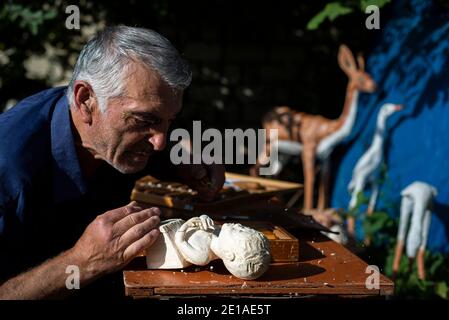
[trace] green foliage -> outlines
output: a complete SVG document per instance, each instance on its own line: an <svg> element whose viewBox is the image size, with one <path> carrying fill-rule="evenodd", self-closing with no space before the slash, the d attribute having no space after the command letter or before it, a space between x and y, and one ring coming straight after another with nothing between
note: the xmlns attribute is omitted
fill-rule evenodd
<svg viewBox="0 0 449 320"><path fill-rule="evenodd" d="M380 8L384 7L384 6L390 2L392 1L390 0L360 0L360 9L364 12L367 6L372 5L374 5Z"/></svg>
<svg viewBox="0 0 449 320"><path fill-rule="evenodd" d="M57 14L56 8L39 9L35 9L19 4L14 4L10 3L4 5L0 12L0 20L9 20L9 22L18 24L22 29L27 29L34 35L38 35L39 27L47 20L51 20L55 18Z"/></svg>
<svg viewBox="0 0 449 320"><path fill-rule="evenodd" d="M376 245L392 245L395 240L392 236L397 228L397 223L385 212L378 211L380 212L373 212L371 215L366 217L363 224L365 236L370 239Z"/></svg>
<svg viewBox="0 0 449 320"><path fill-rule="evenodd" d="M449 256L445 256L440 253L432 253L427 251L425 255L426 280L422 280L418 278L416 263L415 261L410 261L404 254L401 258L399 269L396 276L395 287L395 296L403 298L413 298L432 299L437 298L448 299L449 283L449 270L447 266L449 260ZM386 271L387 276L392 276L392 267L394 256L394 250L391 246L386 261Z"/></svg>
<svg viewBox="0 0 449 320"><path fill-rule="evenodd" d="M341 1L337 1L326 4L322 11L321 11L313 17L310 20L307 25L307 30L315 30L327 19L332 22L338 17L347 15L355 11L365 12L366 7L370 5L375 5L380 8L384 7L388 3L392 0L343 0Z"/></svg>
<svg viewBox="0 0 449 320"><path fill-rule="evenodd" d="M335 20L337 17L351 13L353 9L342 5L340 2L333 2L327 4L323 10L311 19L307 25L307 30L313 30L317 29L322 22L326 19L328 19L331 21Z"/></svg>
<svg viewBox="0 0 449 320"><path fill-rule="evenodd" d="M368 204L369 202L369 198L365 195L363 191L362 191L357 194L356 205L352 209L345 213L345 217L357 217L362 213L361 210L362 205Z"/></svg>
<svg viewBox="0 0 449 320"><path fill-rule="evenodd" d="M8 100L19 100L27 96L49 87L63 80L65 76L63 72L70 69L73 65L73 59L78 53L85 40L81 35L80 30L68 30L65 25L65 21L68 15L65 11L67 4L62 1L52 2L46 2L26 0L18 1L11 0L0 2L0 88L2 92L0 96L0 113ZM84 1L79 4L81 15L81 25L95 25L100 18L96 15L91 14L93 9L89 9L89 3ZM31 61L34 61L33 66L31 71Z"/></svg>
<svg viewBox="0 0 449 320"><path fill-rule="evenodd" d="M449 290L448 285L446 282L442 281L439 282L438 281L435 287L436 287L436 294L442 298L444 299L448 299L448 292Z"/></svg>

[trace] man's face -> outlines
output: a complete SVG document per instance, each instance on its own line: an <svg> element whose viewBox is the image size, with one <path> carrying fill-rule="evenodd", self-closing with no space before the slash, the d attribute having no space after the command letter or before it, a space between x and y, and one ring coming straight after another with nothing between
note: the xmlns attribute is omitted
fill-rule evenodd
<svg viewBox="0 0 449 320"><path fill-rule="evenodd" d="M133 64L125 80L125 92L122 97L110 98L107 103L107 107L104 113L97 111L93 119L97 121L97 130L93 138L95 150L98 155L119 171L123 173L136 173L145 167L151 154L164 149L170 124L182 107L182 91L170 88L160 77L157 73L139 64Z"/></svg>

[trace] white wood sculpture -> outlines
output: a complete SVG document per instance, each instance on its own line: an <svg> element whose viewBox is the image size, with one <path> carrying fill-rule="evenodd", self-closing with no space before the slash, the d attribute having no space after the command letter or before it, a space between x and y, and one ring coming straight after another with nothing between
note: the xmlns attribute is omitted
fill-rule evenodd
<svg viewBox="0 0 449 320"><path fill-rule="evenodd" d="M199 217L193 217L183 224L177 231L175 237L175 242L178 249L181 254L185 259L193 264L203 266L218 258L211 249L211 243L214 236L214 232L218 231L215 227L213 220L205 214Z"/></svg>
<svg viewBox="0 0 449 320"><path fill-rule="evenodd" d="M260 232L237 223L226 223L221 226L215 225L212 219L206 215L194 217L185 222L180 219L176 219L176 223L171 224L170 232L160 235L161 244L156 247L152 246L147 252L147 267L154 269L164 269L168 266L180 265L179 269L192 264L203 266L216 259L222 259L225 266L231 274L241 279L250 280L258 278L268 269L271 258L269 240ZM167 262L163 263L162 258L166 258ZM167 250L162 244L167 243ZM153 258L157 262L152 262Z"/></svg>
<svg viewBox="0 0 449 320"><path fill-rule="evenodd" d="M217 256L223 260L224 264L230 273L239 278L247 280L252 280L258 278L268 270L271 259L270 250L270 245L268 239L260 232L237 223L225 223L222 226L218 236L213 238L211 244L211 249Z"/></svg>
<svg viewBox="0 0 449 320"><path fill-rule="evenodd" d="M409 267L411 267L413 260L417 256L418 277L424 281L425 277L424 255L430 227L431 217L431 211L433 203L433 199L437 196L437 189L429 184L417 181L406 187L401 193L402 198L401 205L401 209L395 254L393 265L393 273L395 277L400 265L400 261L404 246L405 238L407 234L406 249L406 253L409 259Z"/></svg>
<svg viewBox="0 0 449 320"><path fill-rule="evenodd" d="M262 121L265 130L278 129L278 144L279 160L274 164L275 174L280 172L291 156L302 156L304 179L304 210L309 211L313 209L313 200L315 173L315 158L321 162L321 178L319 192L318 209L323 210L327 205L327 192L329 177L329 161L330 155L336 146L344 140L351 132L357 113L357 101L359 92L373 92L377 86L369 74L365 72L365 63L362 55L357 57L358 67L352 53L347 46L341 45L339 50L338 61L340 68L345 72L349 79L346 91L346 97L342 113L338 119L328 119L318 115L312 115L296 111L286 106L277 107L266 115ZM256 165L250 171L251 175L256 175L260 164L268 162L266 152L262 152ZM270 150L270 143L267 139L265 150Z"/></svg>
<svg viewBox="0 0 449 320"><path fill-rule="evenodd" d="M378 114L375 132L371 145L358 161L353 171L352 178L348 186L348 190L351 194L351 198L349 204L349 210L353 209L356 205L357 201L357 195L364 190L367 184L370 184L372 188L372 192L367 211L369 215L373 212L377 198L378 192L378 184L376 180L377 176L376 174L380 168L383 157L383 145L386 132L386 124L387 118L396 112L402 109L402 106L389 103L382 106ZM353 233L353 229L349 231Z"/></svg>
<svg viewBox="0 0 449 320"><path fill-rule="evenodd" d="M192 264L184 258L178 250L175 241L175 235L177 231L185 222L183 219L169 219L161 222L159 228L160 234L153 245L148 249L146 251L146 257L147 267L150 269L177 269L184 268Z"/></svg>

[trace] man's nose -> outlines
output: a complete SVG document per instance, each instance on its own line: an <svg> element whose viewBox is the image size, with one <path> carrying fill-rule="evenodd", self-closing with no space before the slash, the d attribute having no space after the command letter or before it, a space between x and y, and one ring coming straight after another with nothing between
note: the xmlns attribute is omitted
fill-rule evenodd
<svg viewBox="0 0 449 320"><path fill-rule="evenodd" d="M161 151L165 148L166 144L166 133L164 132L158 132L160 133L153 134L149 139L149 141L152 145L155 151Z"/></svg>

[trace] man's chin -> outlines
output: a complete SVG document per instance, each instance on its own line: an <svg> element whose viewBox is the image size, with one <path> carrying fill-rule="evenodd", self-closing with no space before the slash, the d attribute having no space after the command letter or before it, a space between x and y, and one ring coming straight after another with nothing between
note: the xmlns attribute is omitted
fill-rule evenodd
<svg viewBox="0 0 449 320"><path fill-rule="evenodd" d="M110 164L118 171L123 174L132 174L137 173L143 170L146 166L148 162L148 158L146 161L142 161L129 163L117 164Z"/></svg>

